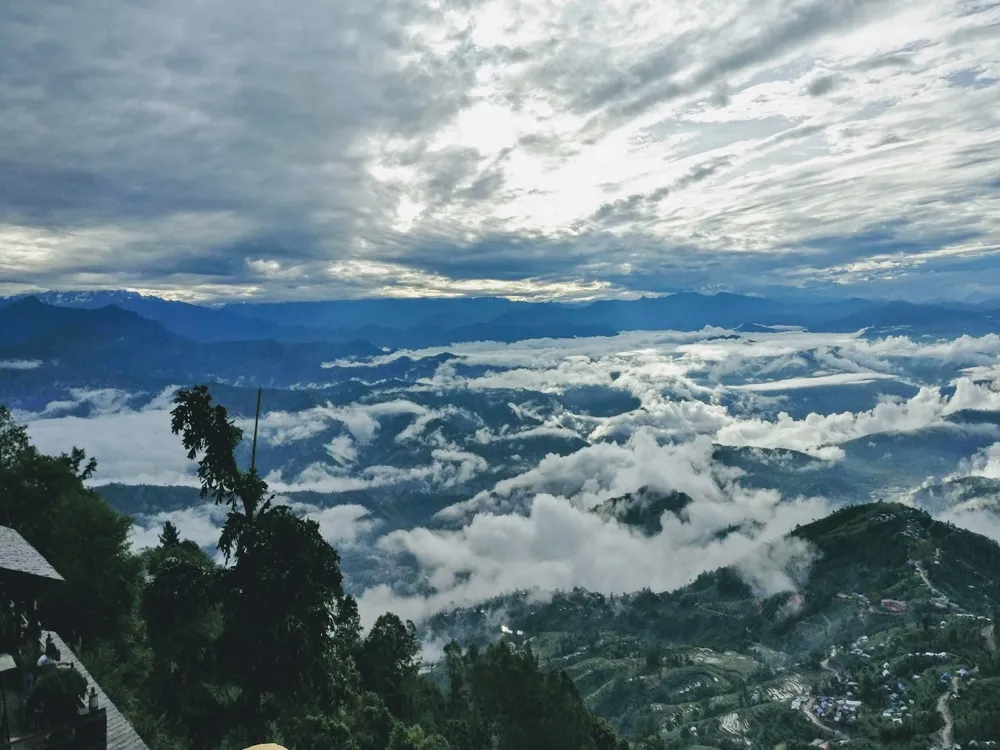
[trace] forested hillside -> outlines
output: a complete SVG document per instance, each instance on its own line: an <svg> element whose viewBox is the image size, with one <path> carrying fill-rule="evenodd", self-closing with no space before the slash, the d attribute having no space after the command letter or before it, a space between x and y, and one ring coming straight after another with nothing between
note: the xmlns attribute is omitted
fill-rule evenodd
<svg viewBox="0 0 1000 750"><path fill-rule="evenodd" d="M130 523L83 484L96 468L81 449L69 455L47 456L31 445L25 429L0 407L0 524L16 529L67 578L40 603L43 624L80 645L79 656L153 750L239 748L265 741L281 742L292 750L399 750L560 749L616 750L627 746L607 723L586 710L572 682L562 673L542 670L532 654L497 643L482 649L449 646L443 664L445 679L438 684L420 675L415 627L386 612L363 636L354 598L344 590L337 551L321 537L318 525L271 501L267 486L254 469L239 469L233 453L243 435L204 387L178 393L172 427L198 464L203 499L230 509L219 543L228 565L218 567L195 543L181 539L173 525L166 525L157 547L135 554L126 541Z"/></svg>
<svg viewBox="0 0 1000 750"><path fill-rule="evenodd" d="M949 748L947 741L1000 741L994 706L1000 699L1000 666L993 627L1000 607L1000 545L985 537L933 519L926 513L894 503L873 503L848 507L794 531L790 538L809 544L814 559L799 590L764 598L754 592L737 569L726 568L703 574L682 590L660 593L648 590L612 597L579 589L542 600L528 592L498 598L484 605L440 615L428 623L426 637L485 644L498 637L529 648L542 663L567 672L588 706L644 748L720 747L805 747L815 740L849 739L852 747ZM647 534L655 519L641 508L677 514L684 504L643 492L599 507ZM949 737L942 736L948 715L953 719Z"/></svg>

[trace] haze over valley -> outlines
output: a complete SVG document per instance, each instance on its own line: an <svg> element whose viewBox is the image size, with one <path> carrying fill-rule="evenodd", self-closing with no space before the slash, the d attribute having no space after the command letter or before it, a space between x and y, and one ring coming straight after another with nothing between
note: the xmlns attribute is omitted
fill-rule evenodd
<svg viewBox="0 0 1000 750"><path fill-rule="evenodd" d="M170 408L181 377L205 379L247 437L252 434L257 382L264 383L256 465L280 500L319 522L328 541L337 546L367 622L389 607L415 620L518 589L568 590L576 586L602 593L677 589L704 571L741 562L794 528L848 504L886 499L926 508L939 518L999 539L1000 443L1000 335L939 331L935 308L912 308L910 324L865 331L814 331L739 315L763 315L765 320L836 318L843 310L722 295L685 300L687 330L609 330L606 336L463 342L412 350L367 344L233 342L193 348L181 371L169 372L155 360L156 336L197 346L166 328L179 326L174 312L159 322L109 308L49 306L35 298L10 301L0 316L20 316L7 337L36 323L36 336L5 348L2 395L41 450L56 454L84 444L99 466L91 481L115 507L133 517L133 544L154 546L166 520L212 552L226 513L198 498L196 467L170 429ZM649 538L594 510L609 500L642 492L686 494L692 502ZM785 588L806 558L767 558L753 574ZM78 338L58 356L45 356L46 338L66 329L66 320L79 320ZM569 331L594 317L587 308L545 312ZM255 370L257 346L286 346L290 354ZM230 346L230 377L212 378L216 349ZM73 363L77 350L102 352L92 371ZM507 323L483 316L482 329L508 333ZM622 304L622 321L637 317L644 302ZM51 315L68 316L53 333L43 329ZM979 309L966 320L992 322L992 311ZM250 446L245 439L237 455L248 464ZM872 318L891 306L870 303ZM730 327L701 323L729 318Z"/></svg>

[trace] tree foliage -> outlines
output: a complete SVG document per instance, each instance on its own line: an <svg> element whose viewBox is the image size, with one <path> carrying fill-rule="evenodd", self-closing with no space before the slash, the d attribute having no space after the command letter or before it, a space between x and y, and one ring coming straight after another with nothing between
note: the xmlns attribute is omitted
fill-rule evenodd
<svg viewBox="0 0 1000 750"><path fill-rule="evenodd" d="M85 487L84 481L92 475L97 464L78 449L55 457L43 454L30 444L25 426L17 424L8 410L0 408L0 524L14 528L52 564L67 581L64 585L45 590L40 602L42 619L68 639L88 641L120 631L136 592L137 561L127 554L130 520L112 511L97 494Z"/></svg>
<svg viewBox="0 0 1000 750"><path fill-rule="evenodd" d="M204 386L178 391L171 421L191 460L197 461L202 497L229 509L218 544L227 565L222 568L170 523L165 524L156 547L134 553L128 546L129 523L83 484L96 468L80 449L59 457L40 454L6 410L0 409L0 495L11 499L0 508L0 522L18 529L68 580L46 602L46 624L64 635L84 636L82 658L153 750L239 748L265 740L281 742L292 750L480 750L484 748L615 750L625 746L606 723L591 716L566 675L545 673L530 652L516 652L504 646L464 651L454 643L445 650L450 689L444 692L419 673L416 627L387 612L363 635L356 601L345 591L338 553L324 539L317 524L272 501L266 483L252 468L240 469L235 454L243 434Z"/></svg>

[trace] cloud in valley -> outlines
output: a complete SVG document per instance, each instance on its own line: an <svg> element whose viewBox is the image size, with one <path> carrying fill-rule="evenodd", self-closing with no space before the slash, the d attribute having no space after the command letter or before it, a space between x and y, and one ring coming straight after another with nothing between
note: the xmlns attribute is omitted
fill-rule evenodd
<svg viewBox="0 0 1000 750"><path fill-rule="evenodd" d="M129 538L132 548L138 550L155 546L166 522L171 522L177 527L181 538L190 540L215 554L222 527L229 511L227 507L214 505L209 500L189 508L144 515L138 518L132 527ZM378 528L379 522L365 507L351 504L321 508L307 503L295 502L278 495L274 502L284 504L303 517L316 522L324 539L339 549L352 548ZM216 555L221 562L221 553Z"/></svg>
<svg viewBox="0 0 1000 750"><path fill-rule="evenodd" d="M740 498L711 499L699 496L681 519L664 517L664 531L650 539L612 520L606 521L580 507L575 500L543 493L534 497L527 515L480 513L458 531L409 530L392 532L378 543L383 551L412 556L434 593L428 596L397 595L386 585L370 588L359 597L363 618L369 623L387 608L415 621L450 607L468 605L508 591L537 588L547 592L577 586L606 593L619 593L649 587L657 591L674 589L691 581L699 572L738 563L741 571L760 591L771 594L789 590L811 560L808 551L797 546L782 552L781 536L799 524L819 518L829 512L821 500L799 500L781 504L778 494L764 492ZM714 535L733 523L743 524L751 519L761 526L746 526L718 540ZM775 552L763 555L759 550L766 542L776 542Z"/></svg>
<svg viewBox="0 0 1000 750"><path fill-rule="evenodd" d="M137 408L130 407L135 395L110 389L91 391L71 390L70 399L50 402L40 414L14 414L18 419L26 423L33 443L43 452L53 454L68 452L75 447L81 447L99 463L93 483L164 484L197 486L196 469L188 459L179 438L171 433L169 411L174 388L168 388L145 405ZM87 416L65 414L81 408L86 410Z"/></svg>
<svg viewBox="0 0 1000 750"><path fill-rule="evenodd" d="M968 475L1000 480L1000 442L998 442L974 456L970 463L969 471Z"/></svg>
<svg viewBox="0 0 1000 750"><path fill-rule="evenodd" d="M845 443L874 435L948 428L957 437L979 429L980 445L997 440L994 428L954 420L962 410L1000 412L1000 388L995 370L1000 338L994 335L934 341L792 331L744 334L709 329L699 332L634 332L606 338L463 344L448 348L454 356L429 377L372 389L360 402L302 401L306 408L264 411L259 429L271 488L304 515L317 521L329 542L371 557L393 579L358 592L367 623L387 608L416 620L453 605L469 604L517 588L559 589L580 586L606 593L680 587L704 570L731 564L761 593L793 590L813 561L810 549L780 540L788 530L828 513L832 504L822 497L784 495L718 459L718 446L794 450L822 459L808 464L813 468L843 459ZM59 452L81 445L99 460L98 482L196 485L195 469L169 428L170 388L158 394L92 389L67 391L36 412L19 414L42 451ZM596 504L643 489L687 494L694 500L678 517L664 516L662 532L649 538L592 512ZM218 509L203 505L137 518L132 537L136 547L152 544L167 519L200 544L214 546L223 517ZM956 468L956 475L998 478L996 444ZM967 507L948 517L963 526L979 520L989 529L989 508ZM589 399L606 399L616 407L588 412ZM417 595L400 569L412 572L427 595ZM416 360L442 353L432 349L406 353ZM236 422L248 431L253 423L241 416ZM327 497L293 495L308 490Z"/></svg>

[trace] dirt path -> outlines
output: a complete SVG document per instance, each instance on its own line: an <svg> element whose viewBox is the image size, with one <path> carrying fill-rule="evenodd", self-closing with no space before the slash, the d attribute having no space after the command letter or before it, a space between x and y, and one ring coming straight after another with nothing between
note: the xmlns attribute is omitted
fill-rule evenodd
<svg viewBox="0 0 1000 750"><path fill-rule="evenodd" d="M915 566L919 575L924 583L930 590L935 595L942 598L947 598L931 583L921 562L917 562Z"/></svg>
<svg viewBox="0 0 1000 750"><path fill-rule="evenodd" d="M733 617L733 615L729 613L718 611L702 605L699 603L695 605L701 609L708 612L722 616L727 617Z"/></svg>
<svg viewBox="0 0 1000 750"><path fill-rule="evenodd" d="M816 700L815 698L810 698L803 704L802 708L808 720L819 728L827 732L835 735L839 737L844 737L843 733L826 725L813 713L812 709L815 704Z"/></svg>
<svg viewBox="0 0 1000 750"><path fill-rule="evenodd" d="M837 656L837 649L835 645L831 650L829 656L821 661L820 665L822 669L831 673L839 680L843 679L839 670L830 666L830 660Z"/></svg>
<svg viewBox="0 0 1000 750"><path fill-rule="evenodd" d="M835 731L821 722L817 716L813 713L812 709L815 703L815 698L810 698L803 706L803 710L808 720L821 729L825 730L827 732L832 733Z"/></svg>
<svg viewBox="0 0 1000 750"><path fill-rule="evenodd" d="M937 711L942 717L945 723L939 734L940 742L940 746L947 750L953 747L953 742L952 738L953 730L953 718L950 711L949 703L951 695L958 687L958 677L952 677L949 689L939 697L937 704Z"/></svg>
<svg viewBox="0 0 1000 750"><path fill-rule="evenodd" d="M997 646L995 636L995 630L994 623L991 623L982 629L981 634L986 641L987 646L993 654L997 654Z"/></svg>

